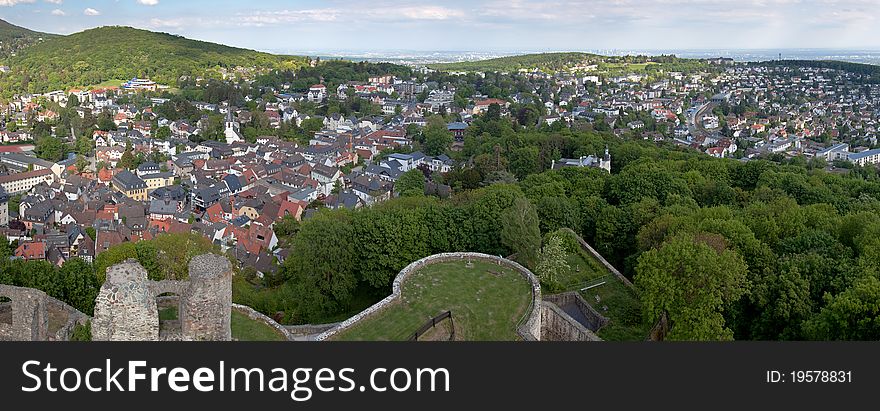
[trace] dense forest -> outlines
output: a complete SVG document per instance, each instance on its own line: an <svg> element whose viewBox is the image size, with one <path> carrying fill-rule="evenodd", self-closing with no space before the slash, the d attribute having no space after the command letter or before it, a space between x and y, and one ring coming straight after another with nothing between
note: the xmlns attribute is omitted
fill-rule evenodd
<svg viewBox="0 0 880 411"><path fill-rule="evenodd" d="M110 80L137 77L145 77L169 86L177 86L181 76L205 76L215 69L237 67L256 67L294 70L307 64L304 57L281 56L188 39L179 36L124 27L101 27L45 41L23 50L18 56L7 59L6 63L13 71L0 77L0 89L5 97L17 92L42 92L94 85Z"/></svg>
<svg viewBox="0 0 880 411"><path fill-rule="evenodd" d="M38 32L14 25L0 19L0 60L9 56L23 49L41 41L40 39L46 40L57 37L57 35Z"/></svg>

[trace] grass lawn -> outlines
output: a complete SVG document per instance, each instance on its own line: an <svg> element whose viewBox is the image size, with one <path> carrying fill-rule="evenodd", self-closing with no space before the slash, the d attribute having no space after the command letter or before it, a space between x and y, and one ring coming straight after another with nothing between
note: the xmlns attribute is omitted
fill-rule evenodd
<svg viewBox="0 0 880 411"><path fill-rule="evenodd" d="M100 83L86 86L82 88L86 90L97 89L112 87L119 87L128 80L111 79Z"/></svg>
<svg viewBox="0 0 880 411"><path fill-rule="evenodd" d="M574 250L569 250L567 259L570 269L558 277L558 286L551 289L544 288L545 294L573 291L578 291L590 305L600 313L611 320L608 324L600 329L597 334L600 338L610 341L641 341L647 337L651 324L645 324L642 319L640 302L634 290L625 284L609 271L597 260L578 247ZM588 286L598 285L584 291L579 290Z"/></svg>
<svg viewBox="0 0 880 411"><path fill-rule="evenodd" d="M403 284L401 301L377 315L334 337L335 340L390 341L405 340L429 319L447 310L452 312L456 333L456 340L479 341L508 341L517 340L516 327L526 313L532 298L529 282L513 269L474 260L472 269L467 267L465 262L452 262L430 265L413 274ZM488 271L502 274L497 276Z"/></svg>
<svg viewBox="0 0 880 411"><path fill-rule="evenodd" d="M233 339L240 341L286 341L285 337L279 333L273 328L259 321L253 320L247 316L233 309L231 317L231 329Z"/></svg>

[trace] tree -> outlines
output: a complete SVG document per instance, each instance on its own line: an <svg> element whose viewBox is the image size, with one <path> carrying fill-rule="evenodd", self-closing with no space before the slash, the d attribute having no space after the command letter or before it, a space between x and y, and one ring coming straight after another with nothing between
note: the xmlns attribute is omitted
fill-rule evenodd
<svg viewBox="0 0 880 411"><path fill-rule="evenodd" d="M558 276L570 269L566 259L567 255L565 248L564 241L560 233L555 233L550 235L540 253L536 269L536 273L542 282L548 285L552 288L558 287Z"/></svg>
<svg viewBox="0 0 880 411"><path fill-rule="evenodd" d="M531 174L538 172L540 168L539 155L539 149L536 147L524 147L511 151L509 158L509 166L510 170L517 178L521 180Z"/></svg>
<svg viewBox="0 0 880 411"><path fill-rule="evenodd" d="M804 332L807 338L813 340L860 340L864 341L880 339L880 281L876 276L870 275L859 280L850 288L835 296L827 295L826 299L827 305L814 317L804 324Z"/></svg>
<svg viewBox="0 0 880 411"><path fill-rule="evenodd" d="M512 206L502 214L501 242L517 255L517 260L529 267L534 267L541 247L541 234L538 222L538 216L535 208L527 198L517 198Z"/></svg>
<svg viewBox="0 0 880 411"><path fill-rule="evenodd" d="M501 117L501 107L498 103L493 103L488 106L485 117L485 121L499 121Z"/></svg>
<svg viewBox="0 0 880 411"><path fill-rule="evenodd" d="M301 126L302 131L307 137L311 138L314 134L322 129L324 125L322 119L313 117L302 121Z"/></svg>
<svg viewBox="0 0 880 411"><path fill-rule="evenodd" d="M75 94L71 94L68 96L67 103L67 108L74 108L79 106L80 102L78 98Z"/></svg>
<svg viewBox="0 0 880 411"><path fill-rule="evenodd" d="M64 158L65 150L64 145L60 139L49 136L38 138L35 150L40 158L54 162L56 162Z"/></svg>
<svg viewBox="0 0 880 411"><path fill-rule="evenodd" d="M88 166L89 164L88 162L83 155L79 154L76 158L76 167L79 172L84 172Z"/></svg>
<svg viewBox="0 0 880 411"><path fill-rule="evenodd" d="M119 161L117 165L122 168L127 169L134 169L137 165L137 159L134 155L131 140L127 141L125 150Z"/></svg>
<svg viewBox="0 0 880 411"><path fill-rule="evenodd" d="M411 197L424 195L426 180L423 172L419 169L413 169L402 174L395 185L395 189L400 196Z"/></svg>
<svg viewBox="0 0 880 411"><path fill-rule="evenodd" d="M428 123L424 130L424 147L426 155L437 156L446 152L454 140L452 134L448 129L444 119L436 115L428 118Z"/></svg>
<svg viewBox="0 0 880 411"><path fill-rule="evenodd" d="M164 126L160 127L156 130L155 137L160 140L168 140L171 136L172 134L170 128L167 126Z"/></svg>
<svg viewBox="0 0 880 411"><path fill-rule="evenodd" d="M303 224L294 239L291 248L297 251L288 258L282 267L283 276L292 288L295 296L313 307L310 308L319 312L332 311L341 305L347 304L358 282L353 269L358 266L354 244L350 239L354 238L350 215L346 212L331 212L325 211L318 213Z"/></svg>
<svg viewBox="0 0 880 411"><path fill-rule="evenodd" d="M672 327L666 338L673 340L732 340L733 332L725 326L722 312L724 305L737 301L747 290L747 265L735 251L726 249L726 242L722 236L713 234L681 234L666 242L658 249L650 250L639 257L636 269L635 284L642 294L643 311L646 321L653 322L666 312Z"/></svg>
<svg viewBox="0 0 880 411"><path fill-rule="evenodd" d="M295 235L299 232L301 224L291 215L285 215L282 219L273 225L273 230L279 240L282 244L289 244Z"/></svg>

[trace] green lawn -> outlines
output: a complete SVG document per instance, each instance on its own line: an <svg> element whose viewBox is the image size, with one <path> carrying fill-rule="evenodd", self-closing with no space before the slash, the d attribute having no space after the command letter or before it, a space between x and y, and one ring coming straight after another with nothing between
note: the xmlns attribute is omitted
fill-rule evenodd
<svg viewBox="0 0 880 411"><path fill-rule="evenodd" d="M273 328L259 321L253 320L246 315L233 309L231 317L231 329L233 339L240 341L286 341L285 337Z"/></svg>
<svg viewBox="0 0 880 411"><path fill-rule="evenodd" d="M529 306L532 297L530 283L513 269L479 261L473 261L473 267L467 268L465 262L452 262L430 265L413 274L403 284L401 301L377 315L356 325L350 329L335 336L336 340L384 341L405 340L429 319L447 310L452 312L457 340L478 341L510 341L519 339L516 328ZM496 277L490 270L501 274Z"/></svg>
<svg viewBox="0 0 880 411"><path fill-rule="evenodd" d="M570 243L567 259L570 269L557 278L558 286L551 289L544 287L544 293L548 294L572 291L578 291L590 305L600 313L611 320L607 325L599 330L596 334L602 339L612 341L641 341L647 337L651 324L645 324L642 319L640 303L635 291L610 272L598 261L574 243ZM594 285L589 289L584 291L580 289Z"/></svg>
<svg viewBox="0 0 880 411"><path fill-rule="evenodd" d="M88 90L99 89L111 87L119 87L128 80L111 79L100 83L87 86L83 87L83 89Z"/></svg>

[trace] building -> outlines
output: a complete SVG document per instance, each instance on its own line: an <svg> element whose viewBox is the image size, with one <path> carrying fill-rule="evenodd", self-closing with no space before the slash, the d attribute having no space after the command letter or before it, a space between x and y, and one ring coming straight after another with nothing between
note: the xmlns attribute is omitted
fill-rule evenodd
<svg viewBox="0 0 880 411"><path fill-rule="evenodd" d="M148 197L148 192L147 185L143 180L133 173L128 170L123 170L112 177L112 187L126 196L137 201L146 201Z"/></svg>
<svg viewBox="0 0 880 411"><path fill-rule="evenodd" d="M854 164L862 166L872 165L876 164L880 164L880 149L874 149L848 155L848 160Z"/></svg>
<svg viewBox="0 0 880 411"><path fill-rule="evenodd" d="M327 96L327 88L322 84L317 84L310 87L308 94L307 92L307 97L308 101L315 103L319 103L323 101Z"/></svg>
<svg viewBox="0 0 880 411"><path fill-rule="evenodd" d="M158 173L155 173L144 175L142 179L150 192L157 189L170 186L174 184L174 173L170 172L162 172Z"/></svg>
<svg viewBox="0 0 880 411"><path fill-rule="evenodd" d="M606 148L605 153L603 158L599 158L594 156L584 156L577 159L567 159L563 158L558 161L554 161L551 165L551 169L558 169L566 167L585 167L598 168L606 171L610 173L611 171L611 156Z"/></svg>
<svg viewBox="0 0 880 411"><path fill-rule="evenodd" d="M237 142L243 142L244 138L240 131L240 124L236 121L234 119L232 114L233 110L229 110L227 114L227 118L225 124L225 135L226 143L230 145Z"/></svg>
<svg viewBox="0 0 880 411"><path fill-rule="evenodd" d="M9 222L8 203L9 197L2 187L0 187L0 226L7 226Z"/></svg>
<svg viewBox="0 0 880 411"><path fill-rule="evenodd" d="M34 187L42 183L51 184L55 179L55 174L49 169L36 170L0 176L0 185L7 194L12 195L28 192Z"/></svg>
<svg viewBox="0 0 880 411"><path fill-rule="evenodd" d="M156 91L158 88L158 84L148 79L143 79L135 78L125 82L122 86L122 88L128 90L141 90Z"/></svg>

